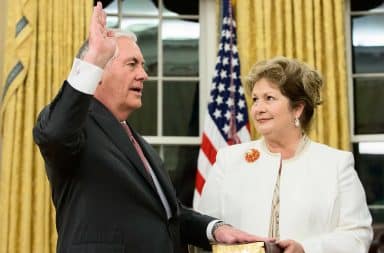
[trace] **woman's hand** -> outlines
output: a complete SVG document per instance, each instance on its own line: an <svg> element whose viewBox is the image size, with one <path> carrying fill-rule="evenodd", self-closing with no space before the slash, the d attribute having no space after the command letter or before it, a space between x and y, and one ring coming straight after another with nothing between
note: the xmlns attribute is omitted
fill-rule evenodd
<svg viewBox="0 0 384 253"><path fill-rule="evenodd" d="M284 253L305 253L305 252L301 244L296 241L292 240L282 240L277 242L277 244L282 248Z"/></svg>

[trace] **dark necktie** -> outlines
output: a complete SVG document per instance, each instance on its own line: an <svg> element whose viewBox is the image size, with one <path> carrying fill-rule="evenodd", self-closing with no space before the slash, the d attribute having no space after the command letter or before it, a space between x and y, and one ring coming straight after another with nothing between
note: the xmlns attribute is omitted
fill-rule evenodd
<svg viewBox="0 0 384 253"><path fill-rule="evenodd" d="M124 122L121 123L126 132L127 132L128 136L136 150L141 160L142 161L147 173L150 175L150 170L148 161L145 156L140 146L134 137L132 132L128 125Z"/></svg>

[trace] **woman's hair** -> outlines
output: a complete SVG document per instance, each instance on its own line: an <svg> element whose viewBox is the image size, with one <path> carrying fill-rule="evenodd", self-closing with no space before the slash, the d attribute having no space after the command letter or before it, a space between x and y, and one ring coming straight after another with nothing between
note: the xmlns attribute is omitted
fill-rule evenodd
<svg viewBox="0 0 384 253"><path fill-rule="evenodd" d="M305 105L303 111L299 119L304 132L308 132L310 128L310 123L317 105L321 104L320 91L323 84L322 78L318 72L306 64L295 59L291 59L284 57L277 57L272 59L256 63L251 69L247 78L245 86L250 95L251 94L254 86L257 81L264 78L278 86L281 93L289 99L291 107L295 108L301 104Z"/></svg>

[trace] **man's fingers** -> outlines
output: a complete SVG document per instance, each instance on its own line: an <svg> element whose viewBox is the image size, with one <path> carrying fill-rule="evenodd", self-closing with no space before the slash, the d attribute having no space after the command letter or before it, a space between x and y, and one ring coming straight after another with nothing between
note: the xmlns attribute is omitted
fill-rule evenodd
<svg viewBox="0 0 384 253"><path fill-rule="evenodd" d="M97 6L96 13L98 19L98 23L103 26L105 26L105 23L106 15L103 9L102 10L102 5L99 1Z"/></svg>
<svg viewBox="0 0 384 253"><path fill-rule="evenodd" d="M95 7L94 7L92 16L91 21L91 29L95 30L100 27L101 22L102 23L100 19L100 8L101 4L99 1Z"/></svg>
<svg viewBox="0 0 384 253"><path fill-rule="evenodd" d="M107 30L106 25L106 21L107 17L105 12L103 9L102 3L99 0L94 8L94 10L92 18L91 30L90 32L95 36L99 38L115 37L114 36L114 32L112 31Z"/></svg>
<svg viewBox="0 0 384 253"><path fill-rule="evenodd" d="M96 7L98 8L96 10L98 18L98 22L102 25L105 26L106 22L106 14L102 7L102 5L99 1Z"/></svg>
<svg viewBox="0 0 384 253"><path fill-rule="evenodd" d="M222 226L216 230L215 237L219 242L226 243L246 243L260 241L269 242L273 242L276 240L272 238L258 236L247 233L230 226Z"/></svg>
<svg viewBox="0 0 384 253"><path fill-rule="evenodd" d="M108 36L108 32L106 29L106 14L104 10L103 9L102 4L101 2L97 2L97 5L94 7L94 11L92 17L92 21L90 33L98 37L102 37L105 38Z"/></svg>
<svg viewBox="0 0 384 253"><path fill-rule="evenodd" d="M102 8L102 23L105 27L106 25L106 14L104 10Z"/></svg>
<svg viewBox="0 0 384 253"><path fill-rule="evenodd" d="M103 11L101 2L97 2L97 4L94 8L93 17L94 18L96 22L94 23L100 23L102 22L101 18L102 20L102 11Z"/></svg>
<svg viewBox="0 0 384 253"><path fill-rule="evenodd" d="M253 241L258 241L271 242L275 242L275 240L276 239L267 237L253 236L251 235L250 239Z"/></svg>
<svg viewBox="0 0 384 253"><path fill-rule="evenodd" d="M96 7L97 8L101 10L102 10L102 3L99 1L98 0Z"/></svg>

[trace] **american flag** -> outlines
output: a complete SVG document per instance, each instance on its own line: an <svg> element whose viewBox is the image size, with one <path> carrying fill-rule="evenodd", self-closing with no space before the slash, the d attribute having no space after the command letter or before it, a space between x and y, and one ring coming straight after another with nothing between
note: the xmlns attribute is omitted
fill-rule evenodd
<svg viewBox="0 0 384 253"><path fill-rule="evenodd" d="M240 64L237 46L236 29L235 21L232 16L232 8L230 0L223 0L223 16L220 42L215 72L212 82L212 88L210 94L210 100L208 106L208 112L205 118L204 127L204 131L202 137L202 141L199 153L194 195L193 206L197 207L206 179L215 160L218 149L233 144L249 141L250 137L247 108L243 89L240 78Z"/></svg>

